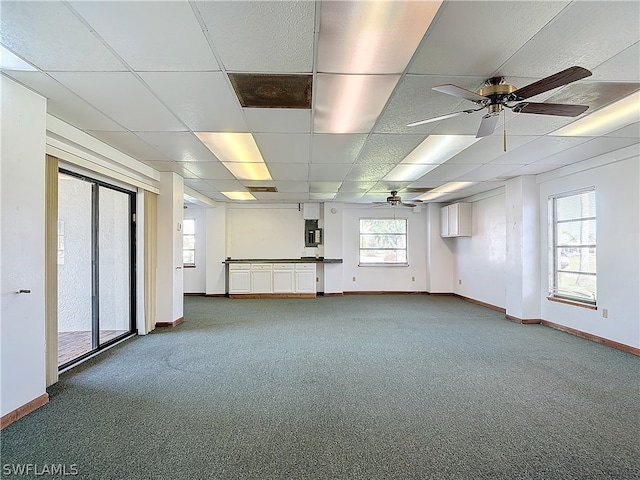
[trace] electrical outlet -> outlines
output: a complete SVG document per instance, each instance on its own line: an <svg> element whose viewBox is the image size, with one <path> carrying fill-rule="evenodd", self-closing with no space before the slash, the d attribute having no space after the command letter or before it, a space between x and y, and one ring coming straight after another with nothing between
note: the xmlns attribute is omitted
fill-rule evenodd
<svg viewBox="0 0 640 480"><path fill-rule="evenodd" d="M608 309L604 308L602 310L602 317L604 318L608 318Z"/></svg>
<svg viewBox="0 0 640 480"><path fill-rule="evenodd" d="M462 285L462 279L459 279L458 282L459 285Z"/></svg>
<svg viewBox="0 0 640 480"><path fill-rule="evenodd" d="M415 282L415 276L412 276L412 282Z"/></svg>
<svg viewBox="0 0 640 480"><path fill-rule="evenodd" d="M316 277L316 281L318 284L319 280L319 277Z"/></svg>
<svg viewBox="0 0 640 480"><path fill-rule="evenodd" d="M352 281L355 282L356 281L356 277L354 277L356 276L352 277Z"/></svg>

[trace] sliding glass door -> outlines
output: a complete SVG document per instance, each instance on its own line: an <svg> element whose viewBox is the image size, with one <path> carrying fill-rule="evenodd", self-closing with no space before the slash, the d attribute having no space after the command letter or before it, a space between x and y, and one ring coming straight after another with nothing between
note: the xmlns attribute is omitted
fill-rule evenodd
<svg viewBox="0 0 640 480"><path fill-rule="evenodd" d="M65 368L112 343L133 333L135 324L134 235L135 198L133 193L105 183L60 169L59 178L58 232L58 331L59 347L58 362L59 368Z"/></svg>

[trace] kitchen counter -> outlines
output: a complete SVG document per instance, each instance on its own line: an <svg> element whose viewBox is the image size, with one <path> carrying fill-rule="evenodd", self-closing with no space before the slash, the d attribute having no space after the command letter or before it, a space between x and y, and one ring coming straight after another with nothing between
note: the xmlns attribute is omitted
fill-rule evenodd
<svg viewBox="0 0 640 480"><path fill-rule="evenodd" d="M326 259L322 257L317 258L315 257L303 257L296 259L232 259L228 259L222 262L226 264L237 263L321 263L325 264L338 263L343 263L343 259Z"/></svg>

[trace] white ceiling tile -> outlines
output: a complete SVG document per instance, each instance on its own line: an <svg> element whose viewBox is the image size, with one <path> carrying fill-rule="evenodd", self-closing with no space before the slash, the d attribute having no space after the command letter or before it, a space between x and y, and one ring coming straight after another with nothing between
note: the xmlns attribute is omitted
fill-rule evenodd
<svg viewBox="0 0 640 480"><path fill-rule="evenodd" d="M310 136L307 134L290 134L256 133L253 136L265 162L270 163L303 163L308 164L310 156Z"/></svg>
<svg viewBox="0 0 640 480"><path fill-rule="evenodd" d="M345 164L311 164L309 167L309 180L315 182L342 182L345 178L351 167L351 165Z"/></svg>
<svg viewBox="0 0 640 480"><path fill-rule="evenodd" d="M151 167L160 172L174 172L181 176L185 179L196 179L198 175L195 175L191 172L185 168L185 166L177 162L171 161L145 161L144 163Z"/></svg>
<svg viewBox="0 0 640 480"><path fill-rule="evenodd" d="M58 81L126 128L133 131L141 131L184 130L185 128L148 90L133 74L121 72L83 72L79 73L63 72L58 72L50 74Z"/></svg>
<svg viewBox="0 0 640 480"><path fill-rule="evenodd" d="M360 193L344 192L338 192L334 197L334 201L345 202L343 203L357 202L361 201L364 194Z"/></svg>
<svg viewBox="0 0 640 480"><path fill-rule="evenodd" d="M185 2L153 1L138 2L134 1L74 1L70 4L122 58L135 70L160 71L199 70L219 70L218 65L189 3Z"/></svg>
<svg viewBox="0 0 640 480"><path fill-rule="evenodd" d="M379 163L371 164L363 164L354 164L348 174L345 180L354 181L377 181L391 171L397 164L383 164Z"/></svg>
<svg viewBox="0 0 640 480"><path fill-rule="evenodd" d="M490 162L496 164L503 164L520 165L532 163L536 160L570 148L585 142L590 139L587 137L553 137L549 136L541 137L528 137L534 140L519 147L517 147L509 142L509 136L507 136L508 151Z"/></svg>
<svg viewBox="0 0 640 480"><path fill-rule="evenodd" d="M505 156L502 132L498 133L494 133L493 135L484 137L450 159L445 163L450 164L466 163L467 164L485 164ZM511 135L507 137L507 148L509 153L520 146L532 141L537 137L530 136L521 136Z"/></svg>
<svg viewBox="0 0 640 480"><path fill-rule="evenodd" d="M360 193L364 194L376 185L376 182L372 181L367 182L349 181L344 181L341 185L339 191L342 193Z"/></svg>
<svg viewBox="0 0 640 480"><path fill-rule="evenodd" d="M619 137L636 138L640 138L640 122L636 122L632 124L612 132L605 135L608 137Z"/></svg>
<svg viewBox="0 0 640 480"><path fill-rule="evenodd" d="M640 138L619 138L599 137L558 153L547 156L535 162L537 164L546 164L567 165L591 158L639 143Z"/></svg>
<svg viewBox="0 0 640 480"><path fill-rule="evenodd" d="M246 191L246 189L240 181L236 180L219 180L214 179L210 180L206 180L206 184L210 185L214 189L221 192L240 191Z"/></svg>
<svg viewBox="0 0 640 480"><path fill-rule="evenodd" d="M444 182L450 181L459 177L460 176L475 169L479 166L475 164L452 164L448 163L439 166L425 175L416 182L411 183L411 185L421 182L443 181Z"/></svg>
<svg viewBox="0 0 640 480"><path fill-rule="evenodd" d="M370 132L399 80L400 75L353 75L317 74L314 89L315 104L314 127L314 133L366 133Z"/></svg>
<svg viewBox="0 0 640 480"><path fill-rule="evenodd" d="M486 77L451 77L420 75L406 75L399 83L392 96L379 118L373 132L381 133L428 134L438 126L437 122L429 123L414 127L406 127L409 123L467 109L475 106L470 102L432 90L434 86L451 83L455 84L463 88L474 91L484 84Z"/></svg>
<svg viewBox="0 0 640 480"><path fill-rule="evenodd" d="M275 185L279 192L286 193L296 193L298 192L305 193L309 191L309 184L305 181L276 181Z"/></svg>
<svg viewBox="0 0 640 480"><path fill-rule="evenodd" d="M640 57L640 41L636 43L592 69L593 75L588 79L595 81L607 81L630 82L640 83L640 70L638 67L638 60Z"/></svg>
<svg viewBox="0 0 640 480"><path fill-rule="evenodd" d="M197 177L207 180L235 180L235 178L223 164L217 161L198 161L194 162L177 162L190 172L191 172Z"/></svg>
<svg viewBox="0 0 640 480"><path fill-rule="evenodd" d="M537 175L561 167L561 165L545 164L530 164L523 166L519 167L507 173L508 176L535 175Z"/></svg>
<svg viewBox="0 0 640 480"><path fill-rule="evenodd" d="M393 1L395 2L321 2L317 68L319 72L373 74L402 73L415 51L440 6L440 2Z"/></svg>
<svg viewBox="0 0 640 480"><path fill-rule="evenodd" d="M228 131L237 132L247 132L247 126L244 120L241 107L231 87L227 82L223 73L217 72L148 72L139 74L142 78L166 105L193 131L208 132Z"/></svg>
<svg viewBox="0 0 640 480"><path fill-rule="evenodd" d="M216 187L214 187L204 180L197 178L188 178L183 181L185 185L198 191L214 191Z"/></svg>
<svg viewBox="0 0 640 480"><path fill-rule="evenodd" d="M265 192L255 192L253 194L256 199L262 202L269 203L297 202L307 200L309 197L308 193L304 192L279 192L275 193Z"/></svg>
<svg viewBox="0 0 640 480"><path fill-rule="evenodd" d="M85 101L43 72L25 71L12 71L6 73L24 85L39 93L47 98L47 112L56 117L81 129L96 130L125 131L125 129L90 105Z"/></svg>
<svg viewBox="0 0 640 480"><path fill-rule="evenodd" d="M3 1L0 19L0 41L12 51L42 69L49 71L127 71L126 67L62 2L44 1L23 1L7 2Z"/></svg>
<svg viewBox="0 0 640 480"><path fill-rule="evenodd" d="M244 114L250 130L255 133L311 133L311 110L301 109L252 108L244 108Z"/></svg>
<svg viewBox="0 0 640 480"><path fill-rule="evenodd" d="M640 28L640 3L635 1L623 2L597 1L574 1L534 36L511 58L502 67L500 73L507 76L529 76L543 78L574 65L582 66L588 69L594 68L638 41L638 32ZM522 8L527 10L538 2L522 2Z"/></svg>
<svg viewBox="0 0 640 480"><path fill-rule="evenodd" d="M335 193L339 191L342 182L333 182L317 181L313 181L309 183L309 193Z"/></svg>
<svg viewBox="0 0 640 480"><path fill-rule="evenodd" d="M124 153L139 160L146 161L170 161L170 158L157 150L134 134L130 132L93 131L92 131L88 129L87 133L108 144L113 146Z"/></svg>
<svg viewBox="0 0 640 480"><path fill-rule="evenodd" d="M227 71L311 73L313 63L313 49L315 18L315 2L286 0L273 2L240 2L198 1L196 4L205 22L216 49Z"/></svg>
<svg viewBox="0 0 640 480"><path fill-rule="evenodd" d="M383 180L383 181L378 182L370 189L369 193L388 193L393 190L398 191L408 187L412 182L406 181L407 182L397 181L387 181Z"/></svg>
<svg viewBox="0 0 640 480"><path fill-rule="evenodd" d="M507 113L507 119L506 126L507 136L512 135L544 135L554 131L570 123L575 120L574 118L557 116L532 114L511 114L511 121L509 118L509 113ZM499 129L496 126L496 133L501 133L502 125L500 120Z"/></svg>
<svg viewBox="0 0 640 480"><path fill-rule="evenodd" d="M331 201L335 199L336 194L331 192L327 193L319 193L315 192L317 193L309 193L309 200L327 201Z"/></svg>
<svg viewBox="0 0 640 480"><path fill-rule="evenodd" d="M136 135L173 160L178 161L188 161L192 162L203 161L219 161L211 152L196 136L189 132L140 132Z"/></svg>
<svg viewBox="0 0 640 480"><path fill-rule="evenodd" d="M428 41L417 51L409 70L410 73L423 73L445 75L478 75L491 78L497 69L541 28L565 7L568 1L542 1L530 2L508 1L479 1L467 2L454 1L444 3L437 21L429 31Z"/></svg>
<svg viewBox="0 0 640 480"><path fill-rule="evenodd" d="M456 181L473 181L478 182L492 180L496 179L496 177L503 175L516 169L524 165L517 166L512 164L488 164L480 166L469 172L467 172L455 178Z"/></svg>
<svg viewBox="0 0 640 480"><path fill-rule="evenodd" d="M367 137L365 134L314 134L312 140L312 150L311 159L312 163L331 163L336 164L341 163L346 164L350 164L354 162L361 150Z"/></svg>
<svg viewBox="0 0 640 480"><path fill-rule="evenodd" d="M274 163L266 162L271 175L274 180L293 181L307 181L309 177L309 164Z"/></svg>
<svg viewBox="0 0 640 480"><path fill-rule="evenodd" d="M356 161L358 163L399 163L425 139L424 135L401 135L379 134L371 134L367 139Z"/></svg>

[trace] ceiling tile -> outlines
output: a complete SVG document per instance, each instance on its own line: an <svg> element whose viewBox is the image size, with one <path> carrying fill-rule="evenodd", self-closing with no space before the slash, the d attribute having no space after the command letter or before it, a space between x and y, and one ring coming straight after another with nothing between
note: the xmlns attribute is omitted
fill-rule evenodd
<svg viewBox="0 0 640 480"><path fill-rule="evenodd" d="M570 117L565 117L545 115L519 113L515 114L507 111L507 120L506 124L507 138L510 135L544 135L554 131L576 120ZM500 124L500 130L502 130L502 125Z"/></svg>
<svg viewBox="0 0 640 480"><path fill-rule="evenodd" d="M339 192L334 196L334 200L340 202L349 203L351 202L356 203L362 200L364 194L360 193L344 192Z"/></svg>
<svg viewBox="0 0 640 480"><path fill-rule="evenodd" d="M536 137L530 136L525 136L507 135L507 147L508 151L504 153L504 140L501 132L497 132L492 135L484 137L475 143L447 161L446 164L484 164L492 161L496 161L521 146L533 141Z"/></svg>
<svg viewBox="0 0 640 480"><path fill-rule="evenodd" d="M424 135L401 135L379 134L372 134L367 139L356 161L358 163L399 163L425 139Z"/></svg>
<svg viewBox="0 0 640 480"><path fill-rule="evenodd" d="M252 132L259 133L311 133L311 111L302 109L283 109L261 108L243 108L247 124Z"/></svg>
<svg viewBox="0 0 640 480"><path fill-rule="evenodd" d="M307 134L276 134L256 133L253 136L265 162L270 163L303 163L308 164L310 155L310 136Z"/></svg>
<svg viewBox="0 0 640 480"><path fill-rule="evenodd" d="M309 191L309 184L305 181L276 181L275 184L279 192L286 193L294 193L298 192L305 193Z"/></svg>
<svg viewBox="0 0 640 480"><path fill-rule="evenodd" d="M338 163L349 164L353 163L361 150L367 136L362 134L314 134L312 140L312 150L311 159L312 163Z"/></svg>
<svg viewBox="0 0 640 480"><path fill-rule="evenodd" d="M470 90L474 91L484 84L486 77L451 77L420 75L406 75L400 82L395 90L393 95L376 124L374 132L383 133L427 134L437 127L437 122L429 123L414 127L406 127L409 123L474 107L471 102L431 90L434 86L451 83Z"/></svg>
<svg viewBox="0 0 640 480"><path fill-rule="evenodd" d="M173 160L178 161L188 161L192 162L203 161L219 161L211 152L196 136L189 132L140 132L136 135Z"/></svg>
<svg viewBox="0 0 640 480"><path fill-rule="evenodd" d="M501 164L522 165L532 163L536 160L570 148L589 140L589 137L555 137L548 136L536 138L534 137L528 137L534 140L519 147L513 146L509 147L509 136L507 136L508 147L508 151L490 162L494 164Z"/></svg>
<svg viewBox="0 0 640 480"><path fill-rule="evenodd" d="M81 129L96 130L125 131L125 129L109 118L45 73L30 71L11 71L6 73L24 85L39 93L47 98L47 112L56 117Z"/></svg>
<svg viewBox="0 0 640 480"><path fill-rule="evenodd" d="M315 2L283 0L275 2L237 2L201 1L195 2L226 70L242 72L275 72L308 73L312 72L315 17Z"/></svg>
<svg viewBox="0 0 640 480"><path fill-rule="evenodd" d="M330 182L318 181L314 181L309 183L309 193L336 193L340 188L342 182Z"/></svg>
<svg viewBox="0 0 640 480"><path fill-rule="evenodd" d="M246 191L246 189L240 181L236 180L218 180L214 179L212 180L207 180L206 183L218 191L222 192L239 191Z"/></svg>
<svg viewBox="0 0 640 480"><path fill-rule="evenodd" d="M595 81L612 81L640 82L640 70L638 67L638 60L640 57L640 41L636 43L617 54L596 67L592 69L593 75L588 79Z"/></svg>
<svg viewBox="0 0 640 480"><path fill-rule="evenodd" d="M192 179L193 178L188 178L184 180L184 184L189 187L199 191L215 191L215 187L210 184L204 180L198 178Z"/></svg>
<svg viewBox="0 0 640 480"><path fill-rule="evenodd" d="M223 164L217 161L198 161L194 162L177 162L197 177L207 180L234 180L235 178Z"/></svg>
<svg viewBox="0 0 640 480"><path fill-rule="evenodd" d="M474 170L465 173L455 178L455 181L473 181L477 182L493 180L502 175L521 167L522 165L517 166L512 164L486 164L474 169Z"/></svg>
<svg viewBox="0 0 640 480"><path fill-rule="evenodd" d="M336 194L334 193L328 192L330 193L309 193L309 200L326 201L331 201L335 199Z"/></svg>
<svg viewBox="0 0 640 480"><path fill-rule="evenodd" d="M534 163L539 164L548 164L567 165L588 159L626 147L640 142L640 138L618 138L600 137L578 145L572 148L544 157Z"/></svg>
<svg viewBox="0 0 640 480"><path fill-rule="evenodd" d="M84 72L78 73L64 72L52 73L54 78L81 97L126 128L133 131L143 131L184 130L185 128L171 113L164 105L157 100L133 74L121 72Z"/></svg>
<svg viewBox="0 0 640 480"><path fill-rule="evenodd" d="M273 163L268 162L267 165L272 177L274 180L293 181L307 181L309 177L309 164Z"/></svg>
<svg viewBox="0 0 640 480"><path fill-rule="evenodd" d="M437 21L429 31L428 41L417 51L409 69L409 73L424 73L444 75L477 75L490 78L499 67L539 30L566 6L567 1L542 1L530 2L508 1L454 1L444 3Z"/></svg>
<svg viewBox="0 0 640 480"><path fill-rule="evenodd" d="M170 161L171 159L160 152L131 132L92 131L88 129L87 133L97 138L130 156L139 160L146 161Z"/></svg>
<svg viewBox="0 0 640 480"><path fill-rule="evenodd" d="M540 78L548 76L574 65L582 66L588 69L592 69L637 42L640 28L640 3L633 1L629 2L591 1L573 1L567 7L523 46L502 66L500 74L508 76L530 76ZM527 10L538 2L527 2L522 4L523 10Z"/></svg>
<svg viewBox="0 0 640 480"><path fill-rule="evenodd" d="M244 120L241 108L231 88L228 84L223 73L217 72L144 72L139 75L167 106L193 131L208 131L213 132L220 131L247 132L247 126Z"/></svg>
<svg viewBox="0 0 640 480"><path fill-rule="evenodd" d="M126 71L127 67L61 2L45 1L23 1L7 2L3 1L0 19L0 41L12 51L42 69L48 71Z"/></svg>
<svg viewBox="0 0 640 480"><path fill-rule="evenodd" d="M403 72L439 8L440 2L397 1L391 2L321 2L317 68L319 72L329 73L386 74Z"/></svg>
<svg viewBox="0 0 640 480"><path fill-rule="evenodd" d="M341 185L339 189L340 193L361 193L363 194L370 190L377 183L372 181L366 182L348 181L344 181Z"/></svg>
<svg viewBox="0 0 640 480"><path fill-rule="evenodd" d="M512 177L523 175L537 175L561 167L561 165L545 164L535 164L535 163L516 168L515 170L511 171L506 174L508 176L514 176Z"/></svg>
<svg viewBox="0 0 640 480"><path fill-rule="evenodd" d="M136 71L220 70L218 65L195 15L188 2L150 1L139 2L135 1L72 1L71 5L112 48Z"/></svg>
<svg viewBox="0 0 640 480"><path fill-rule="evenodd" d="M305 201L308 197L308 193L304 192L279 192L275 193L263 192L256 192L252 194L259 202L272 203L297 202L301 199Z"/></svg>
<svg viewBox="0 0 640 480"><path fill-rule="evenodd" d="M345 180L354 181L377 181L391 171L397 164L363 164L354 164L348 174Z"/></svg>
<svg viewBox="0 0 640 480"><path fill-rule="evenodd" d="M314 93L315 99L314 133L367 133L371 131L400 77L399 75L357 75L317 74Z"/></svg>
<svg viewBox="0 0 640 480"><path fill-rule="evenodd" d="M174 172L181 176L185 179L193 179L197 178L197 176L185 168L184 164L179 164L178 162L170 161L144 161L144 163L151 167L160 172Z"/></svg>
<svg viewBox="0 0 640 480"><path fill-rule="evenodd" d="M402 189L407 187L413 182L389 181L383 181L377 183L370 189L369 193L388 193L393 190L398 191L402 190Z"/></svg>
<svg viewBox="0 0 640 480"><path fill-rule="evenodd" d="M475 169L479 166L475 164L452 164L448 163L439 166L428 173L416 182L411 183L411 186L421 182L442 181L451 181L466 173Z"/></svg>
<svg viewBox="0 0 640 480"><path fill-rule="evenodd" d="M352 165L344 164L311 164L309 167L309 180L315 182L342 182L349 171Z"/></svg>
<svg viewBox="0 0 640 480"><path fill-rule="evenodd" d="M607 134L606 137L619 137L636 138L640 138L640 122L636 122L632 124Z"/></svg>

